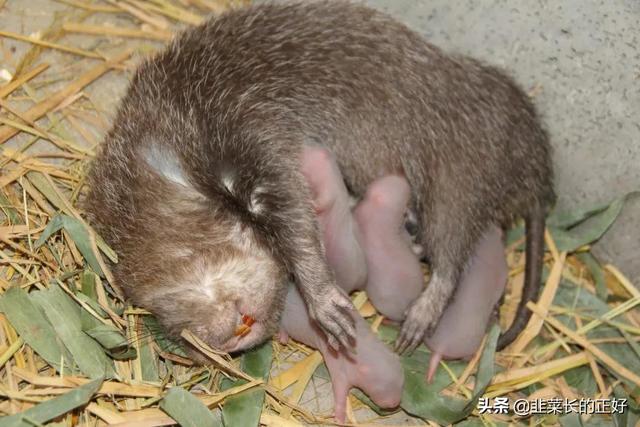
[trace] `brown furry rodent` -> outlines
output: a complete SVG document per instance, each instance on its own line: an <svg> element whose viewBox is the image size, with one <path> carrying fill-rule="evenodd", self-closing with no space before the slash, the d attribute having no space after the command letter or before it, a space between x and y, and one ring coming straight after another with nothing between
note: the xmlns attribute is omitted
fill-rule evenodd
<svg viewBox="0 0 640 427"><path fill-rule="evenodd" d="M323 144L335 154L349 191L360 197L371 182L384 174L404 173L412 189L411 206L419 221L419 237L434 273L428 287L409 309L397 344L400 350L417 345L438 320L480 235L492 224L504 226L517 217L525 217L527 228L525 289L515 324L501 337L500 346L512 340L531 315L523 305L537 294L542 267L544 214L554 199L549 141L528 98L504 72L465 57L447 55L398 22L370 8L339 1L269 4L231 11L187 31L138 69L91 171L87 209L94 224L121 256L114 275L132 301L152 311L175 338L183 328L192 329L211 345L232 351L254 345L274 333L282 307L289 275L294 278L313 316L336 346L337 338L344 346L354 334L349 299L337 289L325 258L307 187L298 167L303 143ZM233 334L244 313L255 317L258 325L242 340Z"/></svg>

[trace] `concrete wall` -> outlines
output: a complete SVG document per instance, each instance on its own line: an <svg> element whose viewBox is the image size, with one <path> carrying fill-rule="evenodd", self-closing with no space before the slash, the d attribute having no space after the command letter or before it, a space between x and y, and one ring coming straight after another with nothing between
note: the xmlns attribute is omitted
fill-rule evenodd
<svg viewBox="0 0 640 427"><path fill-rule="evenodd" d="M552 136L559 209L564 210L605 201L634 190L640 190L640 0L366 0L365 3L395 16L436 44L450 51L472 55L507 69L523 87L535 93L535 101ZM640 200L628 204L617 222L593 250L599 257L616 262L640 286Z"/></svg>

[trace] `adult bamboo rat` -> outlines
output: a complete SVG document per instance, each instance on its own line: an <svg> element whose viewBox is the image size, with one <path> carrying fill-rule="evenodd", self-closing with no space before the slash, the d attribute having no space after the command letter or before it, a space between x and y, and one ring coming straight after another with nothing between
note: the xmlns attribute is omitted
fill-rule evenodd
<svg viewBox="0 0 640 427"><path fill-rule="evenodd" d="M426 289L409 307L396 345L399 352L415 347L436 325L478 240L489 227L506 225L517 217L525 217L527 231L525 286L514 324L500 337L500 348L512 341L530 317L524 305L537 294L542 267L544 215L554 199L549 142L532 105L521 89L501 71L466 57L448 55L390 17L366 7L339 1L269 4L230 11L180 35L164 51L142 64L134 77L90 173L87 209L91 220L121 256L114 275L132 301L153 312L174 338L186 327L213 346L233 352L259 343L276 331L290 276L295 281L312 317L328 336L331 347L349 346L355 332L348 295L338 289L326 260L308 188L298 166L304 144L322 144L334 153L349 191L358 198L376 178L390 174L405 175L411 189L411 210L418 216L418 237L434 272ZM241 340L234 333L248 315L257 322Z"/></svg>

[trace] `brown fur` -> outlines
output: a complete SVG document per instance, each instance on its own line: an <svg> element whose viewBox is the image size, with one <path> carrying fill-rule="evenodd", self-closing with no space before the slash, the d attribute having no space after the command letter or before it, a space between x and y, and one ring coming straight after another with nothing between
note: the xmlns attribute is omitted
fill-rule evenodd
<svg viewBox="0 0 640 427"><path fill-rule="evenodd" d="M90 174L91 191L86 202L91 218L122 258L114 273L133 301L155 313L174 336L183 326L206 330L213 345L227 337L230 329L215 307L181 293L175 284L193 272L183 271L197 256L213 265L233 255L236 244L228 231L237 224L244 226L256 245L271 256L274 281L284 282L284 272L292 274L311 309L326 302L334 280L325 262L308 190L298 169L302 143L320 143L334 151L350 192L360 197L373 180L387 173L404 172L412 188L412 207L418 217L420 241L439 281L425 290L427 304L421 308L429 328L438 319L480 234L492 223L504 225L521 216L539 224L553 197L549 141L527 96L503 72L468 58L447 55L401 24L369 8L341 2L310 2L286 5L270 4L229 12L181 35L163 52L139 67ZM140 153L152 146L175 157L189 184L181 187L154 172ZM282 308L285 286L256 283L256 304L268 304L274 314L269 320L271 332ZM536 257L527 260L529 282L542 267ZM171 298L154 296L163 287L172 291ZM186 258L179 255L185 247L193 251ZM232 190L223 184L226 178L234 183ZM219 321L222 330L212 330Z"/></svg>

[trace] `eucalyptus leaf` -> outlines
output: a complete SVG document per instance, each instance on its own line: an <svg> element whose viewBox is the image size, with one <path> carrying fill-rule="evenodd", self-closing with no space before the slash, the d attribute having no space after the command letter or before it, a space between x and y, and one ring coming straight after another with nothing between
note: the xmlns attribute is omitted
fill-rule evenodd
<svg viewBox="0 0 640 427"><path fill-rule="evenodd" d="M217 417L198 399L189 392L179 387L172 387L163 399L159 403L160 408L164 411L183 427L213 427L222 426L219 416Z"/></svg>
<svg viewBox="0 0 640 427"><path fill-rule="evenodd" d="M60 417L68 412L87 404L99 389L103 381L101 377L78 387L61 396L46 401L18 414L0 419L0 427L32 427Z"/></svg>
<svg viewBox="0 0 640 427"><path fill-rule="evenodd" d="M10 287L0 299L0 306L11 324L18 333L30 347L59 372L60 372L60 363L63 359L68 362L72 361L71 356L58 339L54 329L45 317L39 306L33 302L27 293L19 287Z"/></svg>
<svg viewBox="0 0 640 427"><path fill-rule="evenodd" d="M254 427L259 425L260 417L265 396L265 392L263 388L254 387L237 395L231 396L225 400L222 415L225 427ZM242 371L255 378L262 378L267 380L272 361L272 343L269 341L258 347L244 353L240 358L240 367ZM224 390L247 383L245 380L237 380L233 381L225 378L220 386Z"/></svg>

